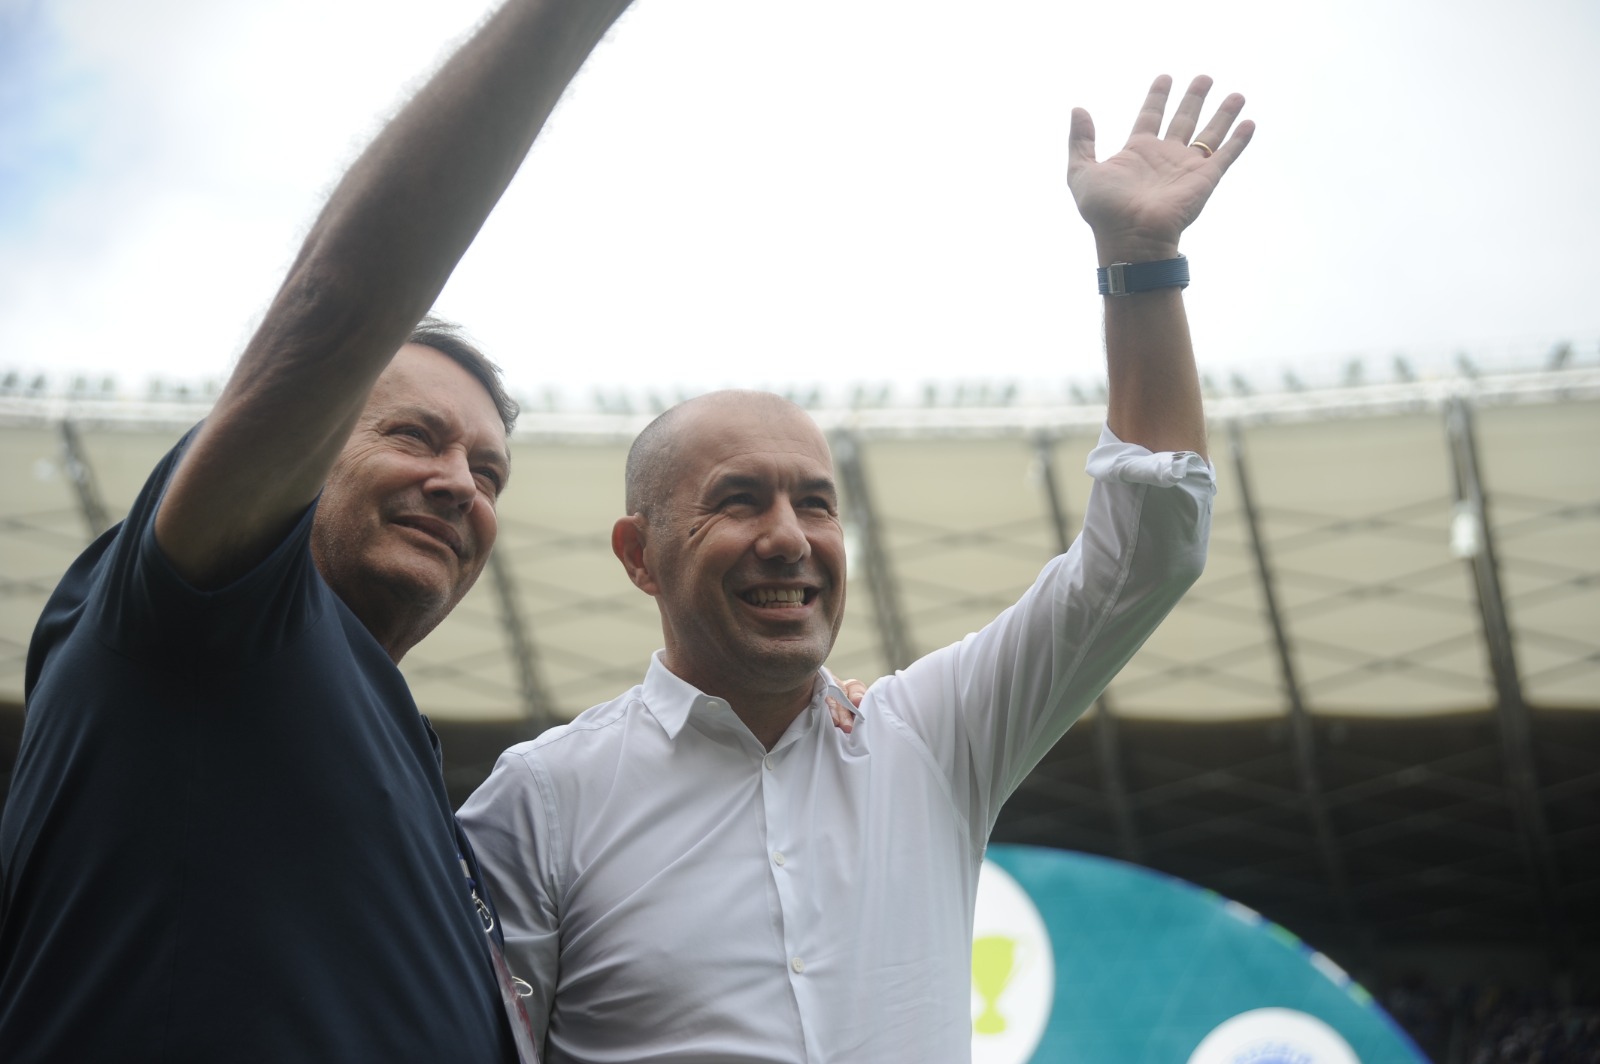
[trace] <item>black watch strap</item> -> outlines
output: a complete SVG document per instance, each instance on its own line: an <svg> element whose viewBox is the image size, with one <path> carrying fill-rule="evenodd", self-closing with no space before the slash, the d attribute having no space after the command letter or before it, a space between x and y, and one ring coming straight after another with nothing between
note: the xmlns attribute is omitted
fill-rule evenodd
<svg viewBox="0 0 1600 1064"><path fill-rule="evenodd" d="M1186 257L1181 255L1171 259L1138 263L1114 263L1097 270L1098 288L1101 295L1118 296L1171 287L1183 288L1189 286L1190 276Z"/></svg>

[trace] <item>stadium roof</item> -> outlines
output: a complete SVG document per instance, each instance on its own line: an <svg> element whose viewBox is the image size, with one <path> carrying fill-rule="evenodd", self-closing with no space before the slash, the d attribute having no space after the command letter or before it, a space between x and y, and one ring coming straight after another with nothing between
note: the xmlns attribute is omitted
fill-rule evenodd
<svg viewBox="0 0 1600 1064"><path fill-rule="evenodd" d="M1453 940L1541 943L1556 960L1600 946L1600 370L1570 364L1553 370L1211 398L1212 449L1221 485L1208 570L1180 607L1007 807L996 838L1107 852L1182 875L1257 907L1350 964L1396 943ZM1104 411L1092 403L1041 402L997 388L979 405L825 407L812 411L833 439L847 513L851 607L831 664L841 674L874 678L981 625L1017 596L1073 529L1089 486L1081 468ZM627 444L647 414L529 410L513 441L515 478L500 507L500 541L489 572L449 621L403 663L418 703L442 728L458 798L484 774L499 748L635 684L661 635L653 604L627 581L608 548ZM182 394L127 401L84 387L55 396L9 381L0 409L0 703L21 703L25 648L33 622L60 573L92 535L122 514L157 459L206 406Z"/></svg>

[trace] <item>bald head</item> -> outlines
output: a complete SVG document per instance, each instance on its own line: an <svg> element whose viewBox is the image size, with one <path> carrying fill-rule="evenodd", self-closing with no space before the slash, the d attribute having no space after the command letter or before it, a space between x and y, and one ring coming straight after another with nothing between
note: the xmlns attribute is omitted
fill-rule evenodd
<svg viewBox="0 0 1600 1064"><path fill-rule="evenodd" d="M627 459L625 477L625 505L627 514L642 514L649 520L662 501L669 496L674 485L674 473L680 462L685 441L694 438L697 426L704 425L708 419L725 419L735 414L770 416L774 418L800 418L810 423L810 416L799 405L772 393L750 390L722 390L701 395L673 406L649 423L634 441Z"/></svg>
<svg viewBox="0 0 1600 1064"><path fill-rule="evenodd" d="M797 405L769 393L725 390L679 404L648 425L634 444L627 465L627 514L612 525L612 547L635 585L655 599L663 622L664 666L703 692L726 699L769 747L810 700L818 672L837 637L846 595L844 536L828 441L814 420Z"/></svg>

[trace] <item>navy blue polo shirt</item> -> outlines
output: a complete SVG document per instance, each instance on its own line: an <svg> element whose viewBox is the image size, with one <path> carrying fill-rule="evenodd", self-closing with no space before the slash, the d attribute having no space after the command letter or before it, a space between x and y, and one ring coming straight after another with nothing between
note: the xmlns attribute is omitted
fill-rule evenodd
<svg viewBox="0 0 1600 1064"><path fill-rule="evenodd" d="M28 655L25 729L0 828L0 1053L5 1062L90 1060L482 1062L515 1060L482 928L457 854L467 851L447 800L435 740L393 662L315 571L308 546L313 508L261 566L222 591L198 592L176 576L154 541L153 514L184 443L154 471L125 522L98 539L68 571L41 617Z"/></svg>

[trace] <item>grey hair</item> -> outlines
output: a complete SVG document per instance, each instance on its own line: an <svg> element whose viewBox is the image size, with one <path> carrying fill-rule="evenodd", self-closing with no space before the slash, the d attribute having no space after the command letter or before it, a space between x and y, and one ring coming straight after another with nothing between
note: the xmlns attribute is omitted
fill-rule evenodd
<svg viewBox="0 0 1600 1064"><path fill-rule="evenodd" d="M480 349L467 338L461 326L430 314L419 321L410 334L407 343L430 347L456 362L484 387L493 401L508 437L512 432L520 412L519 404L505 391L499 366L488 358Z"/></svg>

